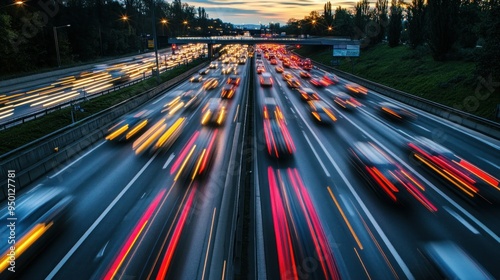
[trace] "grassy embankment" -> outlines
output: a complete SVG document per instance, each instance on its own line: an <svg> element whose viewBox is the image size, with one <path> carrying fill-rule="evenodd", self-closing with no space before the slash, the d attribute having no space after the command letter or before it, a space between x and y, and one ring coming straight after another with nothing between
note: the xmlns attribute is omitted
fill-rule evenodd
<svg viewBox="0 0 500 280"><path fill-rule="evenodd" d="M361 52L360 58L354 58L354 68L348 58L340 60L339 69L387 86L454 108L488 119L493 119L496 106L500 101L499 88L492 92L488 91L485 82L481 83L482 77L475 73L475 64L473 59L452 60L444 62L437 62L433 60L430 52L422 49L413 50L406 46L391 48L384 43ZM331 48L327 49L308 46L303 46L295 52L327 65L331 65L332 55ZM489 77L483 77L488 82ZM469 53L468 57L473 56Z"/></svg>
<svg viewBox="0 0 500 280"><path fill-rule="evenodd" d="M0 155L31 142L55 131L71 124L71 108L64 108L37 119L0 131ZM152 88L157 85L156 79L151 78L142 82L78 104L84 109L84 112L80 112L74 113L77 121L106 109L127 99ZM167 81L204 62L200 60L192 63L175 68L160 75L162 83Z"/></svg>

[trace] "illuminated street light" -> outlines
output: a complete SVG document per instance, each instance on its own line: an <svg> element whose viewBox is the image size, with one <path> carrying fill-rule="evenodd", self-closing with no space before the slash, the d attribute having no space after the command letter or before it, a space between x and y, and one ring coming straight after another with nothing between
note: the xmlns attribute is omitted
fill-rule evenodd
<svg viewBox="0 0 500 280"><path fill-rule="evenodd" d="M124 21L128 21L128 16L126 15L124 15L120 18Z"/></svg>
<svg viewBox="0 0 500 280"><path fill-rule="evenodd" d="M13 3L19 6L21 6L25 3L21 0L18 0Z"/></svg>

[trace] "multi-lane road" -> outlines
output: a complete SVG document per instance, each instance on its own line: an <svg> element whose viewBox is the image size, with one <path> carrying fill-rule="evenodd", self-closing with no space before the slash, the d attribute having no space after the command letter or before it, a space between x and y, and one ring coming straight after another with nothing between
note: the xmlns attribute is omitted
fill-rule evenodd
<svg viewBox="0 0 500 280"><path fill-rule="evenodd" d="M28 279L233 279L236 265L245 265L250 279L439 279L439 264L428 255L431 242L446 241L455 246L489 276L499 279L498 252L500 248L499 193L496 189L488 196L481 190L472 198L447 180L458 173L429 168L410 153L407 143L417 143L422 136L444 146L482 171L494 186L500 170L500 142L405 105L399 105L418 117L407 121L397 121L381 113L380 102L398 103L372 91L363 97L356 96L358 107L346 111L333 100L351 82L340 79L333 85L316 87L306 78L300 78L300 68L285 68L305 87L313 89L337 121L326 124L318 123L297 90L290 87L275 68L284 62L279 60L275 66L263 57L262 66L272 79L272 86L261 86L254 59L235 66L240 81L231 99L220 99L221 91L234 71L227 75L220 72L228 65L218 60L218 68L209 70L201 82L185 82L132 113L148 112L148 126L129 140L122 142L104 140L60 167L26 191L34 192L55 186L63 186L74 199L66 226L26 267L18 267L17 277ZM352 153L359 142L368 144L385 159L389 159L412 184L419 187L418 196L400 188L406 195L399 204L374 189L354 166ZM164 149L154 149L154 143L181 119L181 133ZM213 98L217 98L223 117L214 119L214 124L203 125ZM184 92L197 93L200 104L188 108L175 106ZM244 186L249 186L250 213L246 216L241 205L245 193ZM219 80L215 89L203 89L202 84L211 78ZM313 76L324 77L324 71L314 68L309 73ZM140 140L150 146L139 150ZM238 233L243 223L248 232ZM242 250L241 239L247 248Z"/></svg>
<svg viewBox="0 0 500 280"><path fill-rule="evenodd" d="M154 53L148 53L115 60L108 64L101 64L90 66L85 71L68 69L65 73L57 75L51 75L35 80L30 80L25 83L6 86L0 86L0 124L34 113L80 98L89 98L98 93L109 90L118 85L143 78L151 75L151 69L155 68L156 58ZM179 49L174 56L169 49L158 54L160 72L191 61L203 54L202 44Z"/></svg>

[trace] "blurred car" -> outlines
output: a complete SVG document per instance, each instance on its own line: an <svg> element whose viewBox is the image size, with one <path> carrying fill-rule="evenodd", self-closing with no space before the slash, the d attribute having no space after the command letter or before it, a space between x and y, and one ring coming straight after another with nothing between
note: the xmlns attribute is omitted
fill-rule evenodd
<svg viewBox="0 0 500 280"><path fill-rule="evenodd" d="M306 78L304 79L311 78L311 74L308 72L304 71L300 71L300 73L299 73L301 78Z"/></svg>
<svg viewBox="0 0 500 280"><path fill-rule="evenodd" d="M424 164L430 171L434 172L453 185L455 190L469 198L474 198L479 197L488 201L494 200L498 200L500 188L500 180L473 164L456 155L450 150L442 145L424 137L414 137L415 141L409 142L408 147L413 157L419 162Z"/></svg>
<svg viewBox="0 0 500 280"><path fill-rule="evenodd" d="M274 84L273 83L272 77L270 73L263 73L259 79L260 81L260 85L264 87L266 86L270 87Z"/></svg>
<svg viewBox="0 0 500 280"><path fill-rule="evenodd" d="M26 193L22 195L17 195L15 200L9 199L2 211L2 220L4 224L0 229L0 236L3 241L0 245L0 249L2 252L0 259L0 279L16 278L16 272L18 273L25 268L29 268L28 263L41 253L50 243L53 239L60 235L67 225L68 215L73 203L73 197L67 194L63 187L42 187Z"/></svg>
<svg viewBox="0 0 500 280"><path fill-rule="evenodd" d="M427 259L430 260L434 267L438 269L438 272L443 279L466 279L485 280L494 279L494 277L490 274L470 256L457 245L451 241L435 241L431 242L428 242L423 245L422 251Z"/></svg>
<svg viewBox="0 0 500 280"><path fill-rule="evenodd" d="M261 74L261 73L265 72L265 70L264 66L257 66L256 70L257 74Z"/></svg>
<svg viewBox="0 0 500 280"><path fill-rule="evenodd" d="M277 104L274 98L266 98L263 109L264 129L264 133L268 154L273 157L278 158L287 158L294 154L296 149L292 138L286 124L281 110Z"/></svg>
<svg viewBox="0 0 500 280"><path fill-rule="evenodd" d="M236 88L234 85L230 84L227 84L223 86L221 92L221 98L225 98L230 99L234 96Z"/></svg>
<svg viewBox="0 0 500 280"><path fill-rule="evenodd" d="M277 65L277 60L274 58L270 60L270 64L273 65Z"/></svg>
<svg viewBox="0 0 500 280"><path fill-rule="evenodd" d="M286 81L289 88L295 89L300 88L301 84L298 78L294 77L291 78L287 80Z"/></svg>
<svg viewBox="0 0 500 280"><path fill-rule="evenodd" d="M320 100L320 99L317 93L313 89L309 88L300 88L298 91L302 100L306 101L313 100Z"/></svg>
<svg viewBox="0 0 500 280"><path fill-rule="evenodd" d="M126 116L108 130L108 133L105 139L111 141L127 141L131 139L146 128L151 118L151 111L143 110L133 114Z"/></svg>
<svg viewBox="0 0 500 280"><path fill-rule="evenodd" d="M203 89L208 90L215 89L219 84L219 83L218 79L214 78L209 78L204 82L203 87Z"/></svg>
<svg viewBox="0 0 500 280"><path fill-rule="evenodd" d="M279 73L283 73L284 72L284 68L281 66L276 66L275 69L276 72Z"/></svg>
<svg viewBox="0 0 500 280"><path fill-rule="evenodd" d="M345 85L345 87L348 92L357 96L365 96L368 94L368 90L364 87L354 83L349 83Z"/></svg>
<svg viewBox="0 0 500 280"><path fill-rule="evenodd" d="M203 79L204 78L200 75L196 75L190 78L190 82L201 82Z"/></svg>
<svg viewBox="0 0 500 280"><path fill-rule="evenodd" d="M309 81L310 81L310 83L316 87L325 87L329 85L321 78L317 76L312 76Z"/></svg>
<svg viewBox="0 0 500 280"><path fill-rule="evenodd" d="M110 66L106 64L98 64L93 66L91 72L93 73L97 73L102 72L109 68Z"/></svg>
<svg viewBox="0 0 500 280"><path fill-rule="evenodd" d="M375 191L391 201L398 204L402 204L406 201L408 197L413 197L430 211L434 213L438 209L428 200L424 194L425 188L409 171L404 169L391 157L375 144L371 142L354 142L349 150L351 162Z"/></svg>
<svg viewBox="0 0 500 280"><path fill-rule="evenodd" d="M225 67L221 70L222 75L223 74L232 74L230 73L234 70L233 69L231 66L227 66Z"/></svg>
<svg viewBox="0 0 500 280"><path fill-rule="evenodd" d="M339 80L337 76L331 73L325 73L323 77L322 78L323 81L329 85L333 85L338 84Z"/></svg>
<svg viewBox="0 0 500 280"><path fill-rule="evenodd" d="M335 122L337 119L330 107L324 101L318 100L310 100L309 102L308 100L309 110L313 119L320 123L322 123L326 124Z"/></svg>
<svg viewBox="0 0 500 280"><path fill-rule="evenodd" d="M202 116L201 125L213 125L218 126L223 124L225 120L227 112L226 111L226 103L219 98L210 98L207 103L204 107L202 111Z"/></svg>
<svg viewBox="0 0 500 280"><path fill-rule="evenodd" d="M183 148L177 158L174 162L170 170L171 175L175 174L174 181L184 180L188 181L192 181L203 176L210 168L214 156L216 152L218 132L217 129L204 129L193 132L194 133Z"/></svg>
<svg viewBox="0 0 500 280"><path fill-rule="evenodd" d="M111 77L111 80L113 84L118 84L126 82L130 80L130 75L124 71L123 71L116 69L115 70L111 70L108 72Z"/></svg>
<svg viewBox="0 0 500 280"><path fill-rule="evenodd" d="M231 75L233 76L229 76L229 78L227 80L227 84L232 84L236 86L238 86L240 83L240 77L235 75Z"/></svg>
<svg viewBox="0 0 500 280"><path fill-rule="evenodd" d="M201 101L201 97L195 91L191 90L188 91L183 93L182 94L180 97L180 102L182 102L184 107L185 108L189 110L196 109L194 108L198 107Z"/></svg>
<svg viewBox="0 0 500 280"><path fill-rule="evenodd" d="M341 92L337 92L334 97L333 99L336 104L341 107L348 110L351 110L357 107L358 107L362 105L355 99L351 96L345 93Z"/></svg>
<svg viewBox="0 0 500 280"><path fill-rule="evenodd" d="M257 59L256 62L256 66L263 66L264 65L262 60L261 59Z"/></svg>
<svg viewBox="0 0 500 280"><path fill-rule="evenodd" d="M294 77L292 73L288 71L284 71L282 74L282 79L286 81L287 80Z"/></svg>
<svg viewBox="0 0 500 280"><path fill-rule="evenodd" d="M200 75L206 75L211 71L207 68L203 69L202 69L198 72L199 74Z"/></svg>
<svg viewBox="0 0 500 280"><path fill-rule="evenodd" d="M217 69L218 67L218 63L214 61L210 63L209 68L212 69Z"/></svg>
<svg viewBox="0 0 500 280"><path fill-rule="evenodd" d="M397 120L414 120L418 117L416 115L398 105L392 103L386 102L382 102L377 105L380 109L380 110L384 115Z"/></svg>

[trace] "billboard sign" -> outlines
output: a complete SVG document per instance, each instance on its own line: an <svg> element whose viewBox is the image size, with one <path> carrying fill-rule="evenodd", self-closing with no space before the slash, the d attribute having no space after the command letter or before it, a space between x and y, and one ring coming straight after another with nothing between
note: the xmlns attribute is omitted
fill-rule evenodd
<svg viewBox="0 0 500 280"><path fill-rule="evenodd" d="M333 45L333 56L336 57L359 57L360 51L360 47L359 45L345 44L335 44L337 45Z"/></svg>

